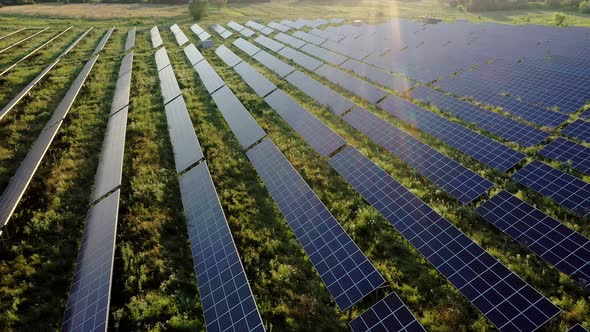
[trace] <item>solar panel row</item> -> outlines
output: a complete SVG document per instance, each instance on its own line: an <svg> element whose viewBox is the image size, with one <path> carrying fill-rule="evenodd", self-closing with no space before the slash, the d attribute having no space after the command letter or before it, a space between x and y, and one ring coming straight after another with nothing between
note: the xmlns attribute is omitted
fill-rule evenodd
<svg viewBox="0 0 590 332"><path fill-rule="evenodd" d="M406 306L395 293L391 293L359 316L348 323L353 332L374 332L378 331L417 332L427 332L417 320Z"/></svg>
<svg viewBox="0 0 590 332"><path fill-rule="evenodd" d="M211 29L217 33L224 39L226 39L233 35L233 34L222 26L218 24L213 24L212 26L211 24Z"/></svg>
<svg viewBox="0 0 590 332"><path fill-rule="evenodd" d="M238 23L233 21L231 21L226 25L230 28L237 32L239 32L245 28L245 27Z"/></svg>
<svg viewBox="0 0 590 332"><path fill-rule="evenodd" d="M272 39L269 38L261 35L254 39L255 42L273 51L273 52L277 52L282 49L282 48L286 46L282 44L277 42Z"/></svg>
<svg viewBox="0 0 590 332"><path fill-rule="evenodd" d="M107 31L103 36L97 47L95 49L93 53L93 55L98 53L101 52L108 41L113 32L115 28L114 26L108 30Z"/></svg>
<svg viewBox="0 0 590 332"><path fill-rule="evenodd" d="M295 68L280 60L274 56L265 51L261 50L254 55L253 58L272 71L281 77L285 77L295 70Z"/></svg>
<svg viewBox="0 0 590 332"><path fill-rule="evenodd" d="M130 30L129 30L125 44L124 50L127 51L134 47L135 46L136 32L136 27L134 27Z"/></svg>
<svg viewBox="0 0 590 332"><path fill-rule="evenodd" d="M157 48L163 45L163 41L162 40L157 26L155 26L150 29L150 30L152 45L153 48Z"/></svg>
<svg viewBox="0 0 590 332"><path fill-rule="evenodd" d="M588 330L582 326L582 325L578 323L569 329L568 332L588 332Z"/></svg>
<svg viewBox="0 0 590 332"><path fill-rule="evenodd" d="M329 155L344 145L346 141L300 105L292 98L279 89L277 89L265 98L265 102L269 105L317 152L324 157Z"/></svg>
<svg viewBox="0 0 590 332"><path fill-rule="evenodd" d="M237 65L242 62L242 59L224 45L220 45L215 51L216 54L231 68Z"/></svg>
<svg viewBox="0 0 590 332"><path fill-rule="evenodd" d="M326 39L317 36L301 31L296 31L291 35L294 37L315 45L320 45L326 41Z"/></svg>
<svg viewBox="0 0 590 332"><path fill-rule="evenodd" d="M444 189L463 204L467 204L484 194L494 186L491 182L415 138L369 112L361 108L357 108L342 117L345 121L384 148L396 157L407 163L431 181Z"/></svg>
<svg viewBox="0 0 590 332"><path fill-rule="evenodd" d="M438 214L379 167L352 147L347 147L331 158L329 163L342 176L404 236L415 248L501 331L534 331L560 312L558 308L475 243L449 222Z"/></svg>
<svg viewBox="0 0 590 332"><path fill-rule="evenodd" d="M569 209L582 216L590 216L590 184L541 162L537 160L535 160L512 175L513 179L541 194L552 199L559 204Z"/></svg>
<svg viewBox="0 0 590 332"><path fill-rule="evenodd" d="M590 122L585 121L580 119L578 119L563 129L561 133L566 136L571 137L584 142L590 142Z"/></svg>
<svg viewBox="0 0 590 332"><path fill-rule="evenodd" d="M303 51L320 59L328 63L335 65L340 65L348 59L344 56L339 54L311 44L307 44L301 48Z"/></svg>
<svg viewBox="0 0 590 332"><path fill-rule="evenodd" d="M90 28L84 32L71 44L52 62L30 82L12 99L4 106L0 112L0 120L6 116L14 107L21 100L31 91L34 86L44 78L55 65L77 45L93 28Z"/></svg>
<svg viewBox="0 0 590 332"><path fill-rule="evenodd" d="M159 49L155 52L155 56L156 66L158 72L160 71L164 68L170 65L170 61L165 47L161 47L163 48Z"/></svg>
<svg viewBox="0 0 590 332"><path fill-rule="evenodd" d="M190 28L193 33L202 41L209 40L207 39L211 38L211 35L208 33L201 27L197 24L195 22Z"/></svg>
<svg viewBox="0 0 590 332"><path fill-rule="evenodd" d="M412 103L393 95L391 95L378 104L382 109L409 124L431 135L452 146L458 150L491 167L505 172L525 158L524 154L507 147L489 138L476 133L460 125L441 116L426 110Z"/></svg>
<svg viewBox="0 0 590 332"><path fill-rule="evenodd" d="M564 273L569 275L584 287L590 287L590 240L573 230L563 225L559 222L505 191L502 191L476 209L477 213L489 222L532 251Z"/></svg>
<svg viewBox="0 0 590 332"><path fill-rule="evenodd" d="M325 284L341 310L345 310L385 283L384 279L338 223L320 200L270 139L265 139L247 152L248 157L276 203Z"/></svg>
<svg viewBox="0 0 590 332"><path fill-rule="evenodd" d="M355 104L346 98L312 78L306 75L300 71L296 70L285 78L290 83L321 105L328 108L329 110L337 115L341 115L345 112L352 108Z"/></svg>
<svg viewBox="0 0 590 332"><path fill-rule="evenodd" d="M203 154L184 100L182 95L165 105L166 119L173 150L175 165L177 173L180 173L199 161L204 158Z"/></svg>
<svg viewBox="0 0 590 332"><path fill-rule="evenodd" d="M209 94L213 93L225 85L224 81L222 79L213 68L208 61L204 60L197 63L194 67L195 71L197 72Z"/></svg>
<svg viewBox="0 0 590 332"><path fill-rule="evenodd" d="M241 62L240 64L234 67L234 69L243 80L247 83L249 87L253 89L257 95L264 98L265 97L277 88L275 84L268 80L265 76L261 74L246 62Z"/></svg>
<svg viewBox="0 0 590 332"><path fill-rule="evenodd" d="M252 56L261 51L261 49L249 42L241 38L237 38L239 39L234 40L232 44L250 56Z"/></svg>
<svg viewBox="0 0 590 332"><path fill-rule="evenodd" d="M558 160L585 174L590 174L590 148L586 147L563 138L560 137L555 140L543 148L539 153L544 156L551 159Z"/></svg>
<svg viewBox="0 0 590 332"><path fill-rule="evenodd" d="M191 65L192 66L196 65L198 63L205 58L203 56L197 49L194 44L190 43L190 44L186 46L183 50L185 54Z"/></svg>
<svg viewBox="0 0 590 332"><path fill-rule="evenodd" d="M178 46L182 46L190 41L189 40L187 37L177 24L172 25L170 28L175 38L178 45Z"/></svg>
<svg viewBox="0 0 590 332"><path fill-rule="evenodd" d="M265 35L268 35L274 32L274 30L256 22L252 21L248 21L245 25L255 30L260 32Z"/></svg>
<svg viewBox="0 0 590 332"><path fill-rule="evenodd" d="M25 28L20 28L5 35L0 37L0 41L1 40L11 36L21 32L27 29Z"/></svg>
<svg viewBox="0 0 590 332"><path fill-rule="evenodd" d="M410 81L402 77L396 76L366 64L353 59L349 59L340 65L341 68L355 73L371 82L399 92L403 92L409 89L414 84Z"/></svg>
<svg viewBox="0 0 590 332"><path fill-rule="evenodd" d="M173 70L171 65L169 65L164 68L158 72L158 75L160 82L164 104L168 103L181 94L181 91L179 87Z"/></svg>
<svg viewBox="0 0 590 332"><path fill-rule="evenodd" d="M316 69L323 64L318 60L296 50L289 47L285 47L279 51L278 54L292 61L306 69L312 71Z"/></svg>
<svg viewBox="0 0 590 332"><path fill-rule="evenodd" d="M384 90L372 85L365 81L357 78L343 71L325 64L315 70L315 73L327 79L353 94L373 104L384 98L388 94Z"/></svg>
<svg viewBox="0 0 590 332"><path fill-rule="evenodd" d="M272 21L266 25L268 26L268 27L281 32L286 32L290 30L291 28L285 25Z"/></svg>
<svg viewBox="0 0 590 332"><path fill-rule="evenodd" d="M468 123L472 123L483 129L499 136L507 140L515 142L526 147L537 145L549 137L548 133L493 112L487 111L459 99L448 96L443 93L421 86L408 93L413 98L418 99L432 104L443 112L451 114Z"/></svg>
<svg viewBox="0 0 590 332"><path fill-rule="evenodd" d="M44 32L50 29L50 27L46 27L46 28L40 30L34 33L33 34L11 44L3 49L0 50L0 54L1 54L10 49L25 42L30 39L31 39Z"/></svg>
<svg viewBox="0 0 590 332"><path fill-rule="evenodd" d="M293 37L284 33L279 33L273 37L275 39L293 47L298 49L305 45L307 43L299 39Z"/></svg>

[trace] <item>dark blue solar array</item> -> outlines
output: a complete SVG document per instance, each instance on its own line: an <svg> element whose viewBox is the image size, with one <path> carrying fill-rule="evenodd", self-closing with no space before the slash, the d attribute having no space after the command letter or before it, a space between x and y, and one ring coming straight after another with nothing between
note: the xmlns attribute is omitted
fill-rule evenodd
<svg viewBox="0 0 590 332"><path fill-rule="evenodd" d="M84 228L84 233L82 238L71 288L69 294L62 326L62 331L106 331L108 323L111 281L115 248L115 242L120 190L117 190L89 209Z"/></svg>
<svg viewBox="0 0 590 332"><path fill-rule="evenodd" d="M395 293L391 293L386 297L378 302L358 317L350 321L349 325L353 332L375 332L379 331L386 332L420 332L418 331L427 332L424 328L416 319L406 306Z"/></svg>
<svg viewBox="0 0 590 332"><path fill-rule="evenodd" d="M515 142L526 147L537 145L548 137L549 133L540 130L503 116L499 114L485 110L456 98L451 97L437 91L422 86L410 91L410 97L434 104L440 110L444 112L449 113L466 122L475 124L481 128L497 135L507 140Z"/></svg>
<svg viewBox="0 0 590 332"><path fill-rule="evenodd" d="M372 82L399 92L403 92L409 89L414 83L402 77L396 76L366 64L353 59L350 59L340 65L344 69L351 71L363 77Z"/></svg>
<svg viewBox="0 0 590 332"><path fill-rule="evenodd" d="M329 163L342 176L406 238L415 248L498 328L503 331L534 331L560 312L559 309L478 245L366 157L352 147L347 147L330 159Z"/></svg>
<svg viewBox="0 0 590 332"><path fill-rule="evenodd" d="M541 194L552 199L562 205L582 216L590 216L590 184L585 182L580 179L552 167L537 160L535 160L514 174L512 178L524 185Z"/></svg>
<svg viewBox="0 0 590 332"><path fill-rule="evenodd" d="M585 121L581 120L576 120L561 131L562 134L585 142L590 142L590 122Z"/></svg>
<svg viewBox="0 0 590 332"><path fill-rule="evenodd" d="M295 100L281 90L277 89L263 100L269 105L311 146L323 157L327 156L345 144L347 143L341 136L337 134L309 112L298 104Z"/></svg>
<svg viewBox="0 0 590 332"><path fill-rule="evenodd" d="M207 331L264 331L263 324L239 256L206 164L203 162L179 177L180 188L196 275L198 280L199 292L203 309Z"/></svg>
<svg viewBox="0 0 590 332"><path fill-rule="evenodd" d="M590 241L579 233L569 228L507 192L503 191L476 209L477 213L489 222L535 253L562 272L567 274L586 288L590 286Z"/></svg>
<svg viewBox="0 0 590 332"><path fill-rule="evenodd" d="M462 203L467 204L488 191L494 184L474 172L430 147L412 136L393 126L384 120L361 108L357 108L345 115L343 119L352 126L366 135L398 158L406 162L424 176L447 191Z"/></svg>
<svg viewBox="0 0 590 332"><path fill-rule="evenodd" d="M584 328L581 324L578 323L569 329L568 332L588 332L588 330Z"/></svg>
<svg viewBox="0 0 590 332"><path fill-rule="evenodd" d="M341 310L345 310L370 293L385 283L384 279L335 219L311 189L270 139L265 139L247 152L248 157L276 203L325 284Z"/></svg>
<svg viewBox="0 0 590 332"><path fill-rule="evenodd" d="M509 148L489 138L474 132L464 127L437 114L431 112L396 96L391 95L378 104L380 107L389 113L421 130L434 136L462 152L491 167L505 172L525 158L524 154Z"/></svg>
<svg viewBox="0 0 590 332"><path fill-rule="evenodd" d="M585 174L590 174L590 148L586 147L563 138L559 137L554 141L544 147L539 153L548 158L561 161L563 164L567 164L579 171Z"/></svg>
<svg viewBox="0 0 590 332"><path fill-rule="evenodd" d="M348 110L354 107L354 103L338 93L298 70L296 70L285 78L290 83L321 105L327 107L332 112L337 115L341 115Z"/></svg>
<svg viewBox="0 0 590 332"><path fill-rule="evenodd" d="M325 64L315 70L315 73L325 78L353 94L364 99L370 103L376 103L387 95L387 92L365 81L355 77L343 71Z"/></svg>

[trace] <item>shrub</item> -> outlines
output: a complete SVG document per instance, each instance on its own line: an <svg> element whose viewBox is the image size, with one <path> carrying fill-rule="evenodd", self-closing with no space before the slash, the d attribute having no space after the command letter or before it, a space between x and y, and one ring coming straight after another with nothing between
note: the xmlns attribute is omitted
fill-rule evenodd
<svg viewBox="0 0 590 332"><path fill-rule="evenodd" d="M191 0L193 1L189 3L189 9L190 15L194 18L192 19L198 20L205 16L206 16L209 4L208 0Z"/></svg>
<svg viewBox="0 0 590 332"><path fill-rule="evenodd" d="M565 21L567 17L564 13L560 12L554 12L553 17L554 22L556 26L565 26Z"/></svg>
<svg viewBox="0 0 590 332"><path fill-rule="evenodd" d="M579 5L579 11L582 13L590 13L590 1L587 0L582 2Z"/></svg>
<svg viewBox="0 0 590 332"><path fill-rule="evenodd" d="M461 13L465 13L466 11L465 7L462 5L458 5L457 7L457 11Z"/></svg>

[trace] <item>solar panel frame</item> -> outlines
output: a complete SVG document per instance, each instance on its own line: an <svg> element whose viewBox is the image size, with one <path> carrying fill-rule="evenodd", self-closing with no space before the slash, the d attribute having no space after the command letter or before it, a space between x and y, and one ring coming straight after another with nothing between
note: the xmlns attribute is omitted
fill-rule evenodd
<svg viewBox="0 0 590 332"><path fill-rule="evenodd" d="M183 50L187 59L188 59L191 66L194 66L204 59L204 57L198 50L194 44L190 43L190 44L186 46Z"/></svg>
<svg viewBox="0 0 590 332"><path fill-rule="evenodd" d="M62 331L82 330L87 331L106 331L108 326L111 283L112 278L119 204L120 190L118 189L97 204L90 208L87 215L84 228L84 234L82 238L72 283L69 293L62 325Z"/></svg>
<svg viewBox="0 0 590 332"><path fill-rule="evenodd" d="M375 86L363 80L357 78L339 69L330 66L325 64L314 71L317 74L323 77L347 91L367 101L373 105L385 97L388 93L382 89Z"/></svg>
<svg viewBox="0 0 590 332"><path fill-rule="evenodd" d="M245 37L248 38L249 38L254 35L255 35L255 32L252 30L248 28L244 28L244 29L240 31L240 34Z"/></svg>
<svg viewBox="0 0 590 332"><path fill-rule="evenodd" d="M176 79L172 66L168 66L158 72L158 76L160 81L160 86L164 104L168 103L180 95L181 95L181 91Z"/></svg>
<svg viewBox="0 0 590 332"><path fill-rule="evenodd" d="M211 95L218 108L221 112L226 122L236 137L241 146L245 149L251 146L261 139L266 135L265 131L261 128L251 115L229 88L224 86Z"/></svg>
<svg viewBox="0 0 590 332"><path fill-rule="evenodd" d="M274 52L278 52L279 51L285 47L285 45L275 41L274 40L262 35L254 39L255 42L269 49Z"/></svg>
<svg viewBox="0 0 590 332"><path fill-rule="evenodd" d="M291 36L302 40L315 45L319 45L323 44L326 40L325 38L320 37L301 31L296 31L291 34Z"/></svg>
<svg viewBox="0 0 590 332"><path fill-rule="evenodd" d="M358 75L363 77L369 81L399 92L404 92L414 85L414 83L402 77L396 76L366 64L353 59L349 59L340 65L341 68L355 73Z"/></svg>
<svg viewBox="0 0 590 332"><path fill-rule="evenodd" d="M236 47L250 56L254 56L257 53L261 51L261 49L253 44L241 38L238 38L232 42L232 45L236 46Z"/></svg>
<svg viewBox="0 0 590 332"><path fill-rule="evenodd" d="M525 202L505 191L502 191L475 210L479 215L496 227L558 269L569 276L584 287L590 288L590 240L579 233L563 225L558 221L548 216Z"/></svg>
<svg viewBox="0 0 590 332"><path fill-rule="evenodd" d="M296 69L279 59L265 51L261 50L261 51L256 53L253 58L259 62L264 66L283 78L293 72Z"/></svg>
<svg viewBox="0 0 590 332"><path fill-rule="evenodd" d="M558 160L562 163L569 166L578 171L585 174L590 175L590 148L584 146L561 137L559 137L547 145L538 153L552 160Z"/></svg>
<svg viewBox="0 0 590 332"><path fill-rule="evenodd" d="M274 36L274 39L298 49L306 45L306 42L281 32Z"/></svg>
<svg viewBox="0 0 590 332"><path fill-rule="evenodd" d="M234 69L238 74L258 96L264 98L278 87L246 62L243 62L234 67Z"/></svg>
<svg viewBox="0 0 590 332"><path fill-rule="evenodd" d="M178 33L174 35L178 46L182 46L187 43L189 43L189 39L187 37L182 31L179 31Z"/></svg>
<svg viewBox="0 0 590 332"><path fill-rule="evenodd" d="M93 55L94 55L102 51L110 38L111 35L115 28L116 27L112 27L106 32L93 53Z"/></svg>
<svg viewBox="0 0 590 332"><path fill-rule="evenodd" d="M130 50L130 49L135 47L136 31L137 30L136 27L133 27L133 28L129 30L125 44L124 49L126 51Z"/></svg>
<svg viewBox="0 0 590 332"><path fill-rule="evenodd" d="M168 129L173 150L176 172L180 173L192 165L203 159L204 155L197 137L183 97L181 95L165 106L165 111Z"/></svg>
<svg viewBox="0 0 590 332"><path fill-rule="evenodd" d="M227 23L227 26L237 32L239 32L245 28L245 27L238 23L233 21L231 21Z"/></svg>
<svg viewBox="0 0 590 332"><path fill-rule="evenodd" d="M167 66L170 65L170 61L168 55L167 56L167 51L165 47L162 47L155 52L155 56L156 66L158 72L160 71Z"/></svg>
<svg viewBox="0 0 590 332"><path fill-rule="evenodd" d="M564 135L585 142L590 142L590 122L579 119L573 122L563 129L561 132Z"/></svg>
<svg viewBox="0 0 590 332"><path fill-rule="evenodd" d="M267 138L255 146L246 153L251 162L295 235L340 309L345 310L385 283L384 279L328 210L276 146Z"/></svg>
<svg viewBox="0 0 590 332"><path fill-rule="evenodd" d="M398 331L401 332L417 332L419 331L426 332L426 330L417 320L407 307L396 294L392 292L387 296L379 301L370 308L354 319L349 322L350 329L354 332Z"/></svg>
<svg viewBox="0 0 590 332"><path fill-rule="evenodd" d="M559 204L571 210L579 215L586 217L590 216L590 184L585 182L580 179L552 167L537 160L534 160L523 168L512 175L512 179L533 190L546 197L550 198Z"/></svg>
<svg viewBox="0 0 590 332"><path fill-rule="evenodd" d="M330 111L339 116L355 106L353 102L336 92L312 78L306 75L300 71L296 70L285 78L288 82L310 97L316 102L322 106L327 107Z"/></svg>
<svg viewBox="0 0 590 332"><path fill-rule="evenodd" d="M278 54L294 62L300 66L310 71L312 71L316 69L324 63L296 50L286 46L278 52Z"/></svg>
<svg viewBox="0 0 590 332"><path fill-rule="evenodd" d="M505 172L520 162L525 159L525 155L496 141L472 131L467 128L462 126L439 115L426 110L395 95L391 95L379 103L379 107L401 120L437 138L456 149L490 167Z"/></svg>
<svg viewBox="0 0 590 332"><path fill-rule="evenodd" d="M131 83L131 78L132 76L130 71L128 73L118 78L115 89L115 91L111 105L110 114L111 116L125 107L129 104L129 100Z"/></svg>
<svg viewBox="0 0 590 332"><path fill-rule="evenodd" d="M234 241L206 163L203 162L179 177L179 183L191 247L195 272L197 277L206 328L209 331L264 331L263 323Z"/></svg>
<svg viewBox="0 0 590 332"><path fill-rule="evenodd" d="M416 249L500 330L513 331L534 331L561 311L549 301L450 223L379 167L351 146L347 146L329 160L330 165L394 226Z"/></svg>
<svg viewBox="0 0 590 332"><path fill-rule="evenodd" d="M201 34L207 31L204 30L204 29L197 24L195 22L190 28L190 29L197 37Z"/></svg>
<svg viewBox="0 0 590 332"><path fill-rule="evenodd" d="M277 89L264 99L267 104L280 115L282 119L290 125L311 147L323 157L326 157L347 143L345 140L299 104L291 97L279 89Z"/></svg>
<svg viewBox="0 0 590 332"><path fill-rule="evenodd" d="M211 66L207 60L203 60L196 64L194 67L207 91L211 94L218 90L226 84L221 77L217 73L213 67Z"/></svg>
<svg viewBox="0 0 590 332"><path fill-rule="evenodd" d="M157 25L150 30L151 34L152 49L153 48L157 48L163 45L163 40L162 42L161 36L157 27Z"/></svg>
<svg viewBox="0 0 590 332"><path fill-rule="evenodd" d="M215 51L216 55L228 66L231 68L235 67L237 65L243 61L243 60L232 51L224 45L220 45Z"/></svg>
<svg viewBox="0 0 590 332"><path fill-rule="evenodd" d="M121 62L120 68L118 74L118 78L122 77L122 76L131 72L132 70L134 56L134 52L132 51L131 51L124 56Z"/></svg>
<svg viewBox="0 0 590 332"><path fill-rule="evenodd" d="M343 120L378 144L389 152L409 165L432 182L442 188L462 203L467 204L488 192L494 184L471 170L418 140L412 136L362 108L358 107L343 116Z"/></svg>
<svg viewBox="0 0 590 332"><path fill-rule="evenodd" d="M232 36L234 34L228 30L226 30L219 35L224 39L226 39Z"/></svg>

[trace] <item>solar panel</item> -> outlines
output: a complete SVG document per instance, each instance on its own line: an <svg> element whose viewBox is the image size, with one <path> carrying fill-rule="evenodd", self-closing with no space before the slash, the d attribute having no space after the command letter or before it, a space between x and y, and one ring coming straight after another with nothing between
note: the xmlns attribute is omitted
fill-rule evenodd
<svg viewBox="0 0 590 332"><path fill-rule="evenodd" d="M587 120L589 120L590 118L590 108L584 111L580 114L579 113L580 118Z"/></svg>
<svg viewBox="0 0 590 332"><path fill-rule="evenodd" d="M279 88L265 98L265 102L269 105L317 152L323 157L327 156L343 146L346 142L341 136L337 134L318 119L302 107L292 98L281 90Z"/></svg>
<svg viewBox="0 0 590 332"><path fill-rule="evenodd" d="M338 53L342 54L360 61L367 57L371 51L366 50L355 45L345 45L331 41L332 40L328 40L322 44L322 47Z"/></svg>
<svg viewBox="0 0 590 332"><path fill-rule="evenodd" d="M111 35L115 28L116 27L112 27L106 32L101 40L93 53L93 55L98 53L102 51L103 50Z"/></svg>
<svg viewBox="0 0 590 332"><path fill-rule="evenodd" d="M220 45L215 51L219 58L223 60L229 67L233 67L242 62L242 59L224 45Z"/></svg>
<svg viewBox="0 0 590 332"><path fill-rule="evenodd" d="M257 53L252 57L263 65L281 77L285 77L296 69L265 51L261 50L261 51Z"/></svg>
<svg viewBox="0 0 590 332"><path fill-rule="evenodd" d="M244 29L240 31L240 34L245 37L248 38L254 35L255 33L254 31L248 28L244 28Z"/></svg>
<svg viewBox="0 0 590 332"><path fill-rule="evenodd" d="M261 49L249 42L241 38L237 38L239 39L234 40L232 44L250 56L252 56L261 51Z"/></svg>
<svg viewBox="0 0 590 332"><path fill-rule="evenodd" d="M399 92L403 92L409 89L414 84L410 81L404 78L392 75L369 65L360 62L353 59L349 59L340 65L340 67L346 70L351 71L365 78L369 81Z"/></svg>
<svg viewBox="0 0 590 332"><path fill-rule="evenodd" d="M0 41L1 40L16 34L24 30L26 30L26 28L20 28L5 35L0 37Z"/></svg>
<svg viewBox="0 0 590 332"><path fill-rule="evenodd" d="M341 115L348 110L352 108L355 104L346 98L310 77L300 71L296 70L285 78L290 83L321 105L328 108L329 110L337 115Z"/></svg>
<svg viewBox="0 0 590 332"><path fill-rule="evenodd" d="M191 43L191 44L188 45L183 49L185 54L191 65L192 66L196 65L198 63L204 59L203 55L199 52L195 45Z"/></svg>
<svg viewBox="0 0 590 332"><path fill-rule="evenodd" d="M418 140L411 135L393 126L384 120L359 107L348 113L343 117L345 121L384 148L396 157L407 163L425 177L444 189L463 204L467 204L484 194L493 187L492 183L474 172Z"/></svg>
<svg viewBox="0 0 590 332"><path fill-rule="evenodd" d="M534 331L559 313L559 309L459 230L399 183L388 174L350 145L330 159L329 163L342 176L404 236L416 249L500 330L507 331Z"/></svg>
<svg viewBox="0 0 590 332"><path fill-rule="evenodd" d="M234 34L228 30L226 30L219 35L224 39L226 39L232 36Z"/></svg>
<svg viewBox="0 0 590 332"><path fill-rule="evenodd" d="M199 40L201 41L205 41L211 38L211 36L208 32L204 31L204 32L198 35Z"/></svg>
<svg viewBox="0 0 590 332"><path fill-rule="evenodd" d="M157 48L163 45L163 41L162 41L157 25L150 30L151 34L152 47L155 48Z"/></svg>
<svg viewBox="0 0 590 332"><path fill-rule="evenodd" d="M170 65L170 61L165 47L162 47L162 48L156 51L155 54L155 59L156 63L157 71L160 71L167 66Z"/></svg>
<svg viewBox="0 0 590 332"><path fill-rule="evenodd" d="M174 35L178 45L181 46L182 46L190 41L189 40L185 34L181 31L178 32L178 33Z"/></svg>
<svg viewBox="0 0 590 332"><path fill-rule="evenodd" d="M254 90L257 95L263 98L269 94L277 88L275 84L268 80L265 76L261 74L246 62L243 62L233 68L240 76L248 85L248 86Z"/></svg>
<svg viewBox="0 0 590 332"><path fill-rule="evenodd" d="M268 22L267 26L275 30L277 30L281 32L286 32L290 30L291 28L285 25L273 21L269 23Z"/></svg>
<svg viewBox="0 0 590 332"><path fill-rule="evenodd" d="M110 113L111 115L117 112L129 104L129 99L131 83L131 72L128 73L118 78L116 85L115 91L112 102L111 107Z"/></svg>
<svg viewBox="0 0 590 332"><path fill-rule="evenodd" d="M349 322L352 332L384 331L399 332L416 332L421 331L426 332L407 307L395 293L391 293L386 297L378 302L358 317Z"/></svg>
<svg viewBox="0 0 590 332"><path fill-rule="evenodd" d="M535 160L512 175L513 179L541 194L552 199L561 205L569 209L582 216L590 216L590 184L541 162L537 160Z"/></svg>
<svg viewBox="0 0 590 332"><path fill-rule="evenodd" d="M219 34L223 33L223 32L227 30L222 26L216 23L215 23L210 26L210 27L212 30Z"/></svg>
<svg viewBox="0 0 590 332"><path fill-rule="evenodd" d="M71 287L69 293L62 325L62 331L106 331L108 324L111 284L115 246L116 231L119 205L120 190L117 190L89 209L84 228L84 233L82 238Z"/></svg>
<svg viewBox="0 0 590 332"><path fill-rule="evenodd" d="M317 46L311 44L307 44L301 48L301 50L322 60L328 63L335 65L339 65L348 59L345 56L335 53Z"/></svg>
<svg viewBox="0 0 590 332"><path fill-rule="evenodd" d="M121 184L126 127L127 121L128 107L125 107L110 117L106 129L101 152L100 159L95 178L91 201L94 202Z"/></svg>
<svg viewBox="0 0 590 332"><path fill-rule="evenodd" d="M563 225L559 222L505 191L502 191L476 209L477 213L489 222L539 256L562 272L568 275L585 287L590 287L590 241L579 233Z"/></svg>
<svg viewBox="0 0 590 332"><path fill-rule="evenodd" d="M204 157L184 100L181 95L165 106L165 110L168 128L173 150L176 169L178 174L200 160Z"/></svg>
<svg viewBox="0 0 590 332"><path fill-rule="evenodd" d="M578 119L564 128L561 132L563 135L577 139L586 142L590 142L590 122L588 122Z"/></svg>
<svg viewBox="0 0 590 332"><path fill-rule="evenodd" d="M118 74L118 77L120 77L131 72L133 63L134 53L135 52L131 51L123 57Z"/></svg>
<svg viewBox="0 0 590 332"><path fill-rule="evenodd" d="M164 100L164 104L168 103L178 96L181 95L181 91L178 85L172 66L168 66L158 72L160 83L162 96Z"/></svg>
<svg viewBox="0 0 590 332"><path fill-rule="evenodd" d="M205 321L207 331L264 331L264 327L243 267L205 161L179 177L180 190L184 209L193 259Z"/></svg>
<svg viewBox="0 0 590 332"><path fill-rule="evenodd" d="M197 72L202 82L210 95L225 85L224 81L221 78L209 63L207 60L203 60L194 66L194 68Z"/></svg>
<svg viewBox="0 0 590 332"><path fill-rule="evenodd" d="M548 158L561 161L564 164L570 165L572 168L585 174L590 174L590 148L586 147L563 138L559 137L554 141L544 147L539 153Z"/></svg>
<svg viewBox="0 0 590 332"><path fill-rule="evenodd" d="M275 32L274 30L268 27L264 27L260 32L265 35L269 35Z"/></svg>
<svg viewBox="0 0 590 332"><path fill-rule="evenodd" d="M322 65L322 62L305 54L295 50L289 47L285 47L277 53L279 53L282 56L292 61L310 71L312 71Z"/></svg>
<svg viewBox="0 0 590 332"><path fill-rule="evenodd" d="M245 28L245 27L240 24L233 21L229 21L231 22L227 23L227 26L237 32L239 32Z"/></svg>
<svg viewBox="0 0 590 332"><path fill-rule="evenodd" d="M170 25L170 29L173 34L176 34L182 31L180 29L178 25L178 24L175 24L171 26Z"/></svg>
<svg viewBox="0 0 590 332"><path fill-rule="evenodd" d="M276 35L275 34L274 39L275 39L291 46L295 48L301 48L304 44L305 46L306 42L283 33L280 33Z"/></svg>
<svg viewBox="0 0 590 332"><path fill-rule="evenodd" d="M313 44L318 45L320 45L326 41L326 39L317 36L301 31L295 31L292 35L292 36Z"/></svg>
<svg viewBox="0 0 590 332"><path fill-rule="evenodd" d="M343 22L344 22L344 20L340 18L332 18L331 20L330 18L330 23L339 24Z"/></svg>
<svg viewBox="0 0 590 332"><path fill-rule="evenodd" d="M9 44L9 46L5 47L6 48L0 50L0 53L3 53L8 50L16 46L21 44L30 39L50 29L51 28L47 27L45 28L40 30L31 35L28 36L20 40ZM108 31L107 34L108 36ZM97 53L92 53L95 54Z"/></svg>
<svg viewBox="0 0 590 332"><path fill-rule="evenodd" d="M287 20L282 20L280 23L284 25L288 26L294 29L299 29L304 26L302 25L304 24L293 22L295 21Z"/></svg>
<svg viewBox="0 0 590 332"><path fill-rule="evenodd" d="M255 41L255 42L273 51L273 52L277 52L286 46L284 45L264 36L259 36L253 40Z"/></svg>
<svg viewBox="0 0 590 332"><path fill-rule="evenodd" d="M437 114L428 111L418 106L391 94L390 96L378 104L382 109L409 124L431 135L452 146L456 149L493 168L505 172L525 158L524 154L503 145L498 142L470 130Z"/></svg>
<svg viewBox="0 0 590 332"><path fill-rule="evenodd" d="M266 27L263 25L258 23L251 20L247 22L246 21L245 25L255 30L260 31Z"/></svg>
<svg viewBox="0 0 590 332"><path fill-rule="evenodd" d="M190 28L193 33L198 36L203 33L205 32L205 30L197 24L195 22Z"/></svg>
<svg viewBox="0 0 590 332"><path fill-rule="evenodd" d="M568 332L588 332L588 330L584 328L581 324L578 323L569 329Z"/></svg>
<svg viewBox="0 0 590 332"><path fill-rule="evenodd" d="M325 64L315 70L315 73L325 78L353 94L364 99L370 103L376 103L387 95L385 91L351 75L345 72Z"/></svg>
<svg viewBox="0 0 590 332"><path fill-rule="evenodd" d="M257 123L251 115L226 85L220 89L211 95L214 101L221 112L225 120L241 145L244 149L249 147L267 135Z"/></svg>
<svg viewBox="0 0 590 332"><path fill-rule="evenodd" d="M298 240L340 309L345 310L386 282L367 258L352 240L320 200L270 139L265 139L246 153Z"/></svg>
<svg viewBox="0 0 590 332"><path fill-rule="evenodd" d="M449 113L466 122L475 124L481 128L497 135L507 140L515 142L526 147L537 145L549 137L549 133L542 131L531 126L526 125L496 113L485 110L456 98L445 95L443 93L421 86L409 92L412 98L419 99L434 105L440 110L444 112Z"/></svg>

